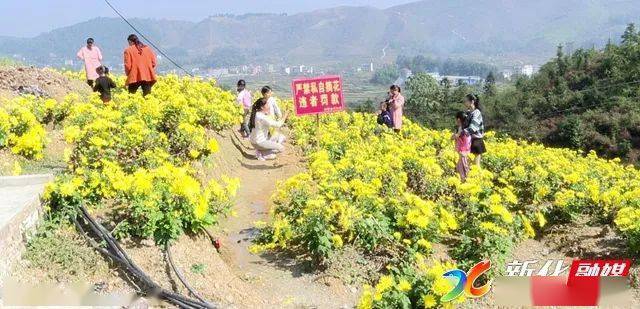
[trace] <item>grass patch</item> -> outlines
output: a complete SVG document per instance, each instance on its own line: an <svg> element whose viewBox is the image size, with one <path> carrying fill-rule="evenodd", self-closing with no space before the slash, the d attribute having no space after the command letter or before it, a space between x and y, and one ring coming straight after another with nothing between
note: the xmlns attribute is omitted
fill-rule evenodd
<svg viewBox="0 0 640 309"><path fill-rule="evenodd" d="M204 273L206 269L207 268L205 264L199 263L195 264L194 263L191 267L191 272L195 274L200 274L200 275L204 274Z"/></svg>
<svg viewBox="0 0 640 309"><path fill-rule="evenodd" d="M75 230L71 225L65 224L57 224L46 221L39 229L35 237L28 242L27 249L22 258L27 262L25 271L35 273L39 273L47 278L60 282L66 282L102 276L109 274L109 265L93 248L86 244L85 240Z"/></svg>

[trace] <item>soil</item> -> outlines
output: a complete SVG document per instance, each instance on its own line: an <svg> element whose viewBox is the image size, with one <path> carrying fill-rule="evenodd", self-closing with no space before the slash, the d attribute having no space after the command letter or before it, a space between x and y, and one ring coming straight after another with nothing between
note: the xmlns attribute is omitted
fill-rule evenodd
<svg viewBox="0 0 640 309"><path fill-rule="evenodd" d="M22 94L29 94L62 100L64 96L71 92L82 93L86 93L90 92L90 87L81 81L70 79L53 70L30 67L9 67L0 67L0 97L5 98L10 98Z"/></svg>
<svg viewBox="0 0 640 309"><path fill-rule="evenodd" d="M221 255L233 273L247 283L249 289L258 292L263 303L260 307L276 308L289 307L309 307L332 308L353 307L359 294L357 288L343 285L341 280L316 273L308 263L285 255L265 254L258 256L250 253L248 249L255 234L254 221L268 221L269 201L278 181L283 181L303 169L302 155L294 148L290 147L274 161L259 162L252 157L253 150L247 141L234 132L230 133L227 138L222 139L221 144L222 158L239 158L238 152L242 153L242 158L233 162L227 162L223 159L220 163L231 169L227 174L241 179L241 187L238 191L236 216L224 220L220 228L223 244Z"/></svg>

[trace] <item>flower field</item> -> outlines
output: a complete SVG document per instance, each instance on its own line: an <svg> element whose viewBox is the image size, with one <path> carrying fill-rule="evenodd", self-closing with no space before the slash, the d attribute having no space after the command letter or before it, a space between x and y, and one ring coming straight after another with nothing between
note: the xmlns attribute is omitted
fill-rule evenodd
<svg viewBox="0 0 640 309"><path fill-rule="evenodd" d="M52 214L63 217L70 214L76 205L83 203L90 209L106 213L116 236L152 238L161 244L175 239L184 232L196 232L215 223L218 215L227 212L239 183L237 179L222 177L220 181L202 183L196 176L193 163L218 151L218 144L212 134L240 122L241 113L233 94L223 91L211 83L193 79L169 76L161 78L154 88L153 94L145 98L117 90L111 103L105 106L95 93L89 97L71 94L61 101L31 97L21 97L4 103L0 109L0 147L10 147L12 152L31 159L40 159L47 142L45 125L53 123L64 128L64 137L69 146L65 151L67 170L45 189L45 202ZM74 73L64 73L70 77L76 77Z"/></svg>
<svg viewBox="0 0 640 309"><path fill-rule="evenodd" d="M32 97L23 97L11 100L0 105L0 148L10 148L11 152L29 159L42 159L43 155L43 150L47 142L46 133L43 123L49 122L55 112L54 107L59 106L55 100L36 99Z"/></svg>
<svg viewBox="0 0 640 309"><path fill-rule="evenodd" d="M255 252L277 250L297 253L322 268L347 245L367 255L385 258L386 266L373 285L365 285L358 306L362 308L430 307L453 306L439 299L453 287L441 274L453 268L466 269L483 259L490 259L499 270L519 242L545 233L546 227L585 215L610 225L628 240L631 253L640 251L640 173L635 167L622 165L619 160L604 160L591 153L584 155L575 151L552 148L487 134L483 169L473 167L466 182L462 183L455 171L457 156L450 138L451 132L429 130L407 120L400 135L377 125L373 115L357 113L338 113L322 116L319 131L313 117L294 117L289 119L293 144L305 151L307 170L281 182L273 197L269 223L259 222L260 233L251 249ZM153 93L145 98L117 89L110 104L104 104L96 94L87 97L72 93L62 100L20 97L0 103L0 147L29 160L41 160L48 140L46 127L62 127L68 147L65 153L66 169L46 189L45 200L49 213L59 220L66 220L80 203L107 220L117 237L153 238L159 245L171 242L184 233L198 232L216 223L220 215L230 210L240 180L224 177L204 183L198 176L197 166L218 150L215 132L227 129L241 122L242 111L232 93L223 91L211 83L196 79L165 76L155 85ZM75 72L65 72L68 77L79 78Z"/></svg>
<svg viewBox="0 0 640 309"><path fill-rule="evenodd" d="M360 308L432 307L441 306L440 297L451 290L450 282L441 276L456 265L465 269L487 257L500 267L518 242L544 231L546 225L570 221L575 215L588 214L615 226L629 241L632 250L637 250L640 224L640 173L634 167L621 165L618 160L603 160L591 153L585 156L571 150L546 148L540 145L487 135L488 152L483 158L483 169L473 168L466 182L462 183L453 169L457 158L449 132L428 130L408 121L400 136L376 125L374 116L355 113L340 113L322 117L320 133L316 135L316 123L312 118L293 118L291 124L294 142L305 150L309 159L308 170L283 182L273 197L272 219L269 224L261 223L261 234L253 250L287 250L310 256L320 266L345 245L354 246L369 254L390 256L387 271L374 286L366 286L359 304ZM431 258L434 243L444 244L449 261L437 261Z"/></svg>

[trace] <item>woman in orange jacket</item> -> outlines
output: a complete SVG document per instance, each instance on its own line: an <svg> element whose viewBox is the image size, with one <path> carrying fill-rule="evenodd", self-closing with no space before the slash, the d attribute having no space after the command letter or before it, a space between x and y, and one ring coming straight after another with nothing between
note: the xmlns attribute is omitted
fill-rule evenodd
<svg viewBox="0 0 640 309"><path fill-rule="evenodd" d="M124 63L125 73L127 76L126 84L130 93L136 93L141 86L143 92L143 96L145 96L151 92L151 88L156 81L156 77L155 68L157 64L157 59L155 54L152 49L141 42L135 34L131 34L128 38L129 47L126 48L124 52Z"/></svg>

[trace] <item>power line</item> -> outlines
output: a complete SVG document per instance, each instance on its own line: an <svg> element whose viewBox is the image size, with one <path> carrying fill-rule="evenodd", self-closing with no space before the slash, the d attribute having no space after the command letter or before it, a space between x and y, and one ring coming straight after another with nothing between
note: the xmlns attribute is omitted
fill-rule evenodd
<svg viewBox="0 0 640 309"><path fill-rule="evenodd" d="M126 23L138 34L144 39L152 46L163 56L167 59L174 65L178 68L185 72L188 76L194 77L194 75L174 61L174 60L165 53L156 45L150 40L140 31L121 14L108 0L104 0L105 3Z"/></svg>

